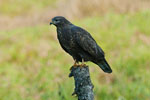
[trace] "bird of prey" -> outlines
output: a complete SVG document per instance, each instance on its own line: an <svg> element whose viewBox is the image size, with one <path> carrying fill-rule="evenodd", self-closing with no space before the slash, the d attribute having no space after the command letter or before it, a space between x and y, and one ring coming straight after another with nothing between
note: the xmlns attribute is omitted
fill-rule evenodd
<svg viewBox="0 0 150 100"><path fill-rule="evenodd" d="M112 70L106 60L105 57L103 50L101 48L92 37L89 32L88 32L84 29L80 27L74 25L69 21L65 18L61 16L57 16L51 19L53 20L50 22L50 26L52 24L56 26L57 30L57 37L62 48L73 57L74 61L75 61L74 66L77 66L79 62L82 62L81 66L83 66L85 61L90 61L98 65L103 71L107 73L111 73L112 71Z"/></svg>

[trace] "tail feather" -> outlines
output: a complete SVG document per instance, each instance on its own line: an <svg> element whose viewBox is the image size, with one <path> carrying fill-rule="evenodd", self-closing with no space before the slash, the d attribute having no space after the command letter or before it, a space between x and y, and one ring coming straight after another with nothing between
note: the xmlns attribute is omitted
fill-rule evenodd
<svg viewBox="0 0 150 100"><path fill-rule="evenodd" d="M112 73L112 70L106 60L104 59L105 60L101 61L98 63L97 64L104 72L108 73Z"/></svg>

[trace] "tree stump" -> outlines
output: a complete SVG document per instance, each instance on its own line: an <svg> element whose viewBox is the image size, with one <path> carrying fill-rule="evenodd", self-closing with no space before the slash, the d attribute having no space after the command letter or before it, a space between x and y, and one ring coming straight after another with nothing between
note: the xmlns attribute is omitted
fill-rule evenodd
<svg viewBox="0 0 150 100"><path fill-rule="evenodd" d="M71 69L71 74L70 72L69 77L74 77L75 84L75 88L73 93L71 94L74 95L76 94L78 98L78 100L94 100L94 96L93 89L94 87L91 81L89 71L88 65L87 67L86 65L82 67L79 66L75 67L73 66Z"/></svg>

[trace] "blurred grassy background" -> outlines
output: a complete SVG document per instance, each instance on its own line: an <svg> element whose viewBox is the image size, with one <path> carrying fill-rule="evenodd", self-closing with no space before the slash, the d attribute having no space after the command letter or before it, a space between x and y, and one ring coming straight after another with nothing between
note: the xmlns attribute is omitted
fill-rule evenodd
<svg viewBox="0 0 150 100"><path fill-rule="evenodd" d="M49 26L50 19L58 14L66 17L76 25L83 27L91 33L98 43L104 50L106 54L106 57L113 70L113 74L106 74L99 69L96 65L89 63L92 82L93 82L95 86L94 91L96 100L149 100L150 96L150 79L149 81L150 73L149 74L150 66L150 27L150 0L105 0L82 0L82 2L78 0L6 0L0 0L0 100L76 100L76 98L71 96L74 86L74 80L68 78L69 69L73 63L72 58L63 51L59 45L56 35L55 26Z"/></svg>

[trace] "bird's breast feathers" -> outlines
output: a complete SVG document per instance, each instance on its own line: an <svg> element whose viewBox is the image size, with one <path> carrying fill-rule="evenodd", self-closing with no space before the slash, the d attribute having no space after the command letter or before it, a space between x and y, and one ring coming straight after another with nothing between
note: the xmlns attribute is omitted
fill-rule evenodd
<svg viewBox="0 0 150 100"><path fill-rule="evenodd" d="M69 48L73 48L75 44L74 37L75 36L71 33L71 29L67 29L63 28L65 29L57 29L57 35L59 42L63 44L63 46L69 49Z"/></svg>

